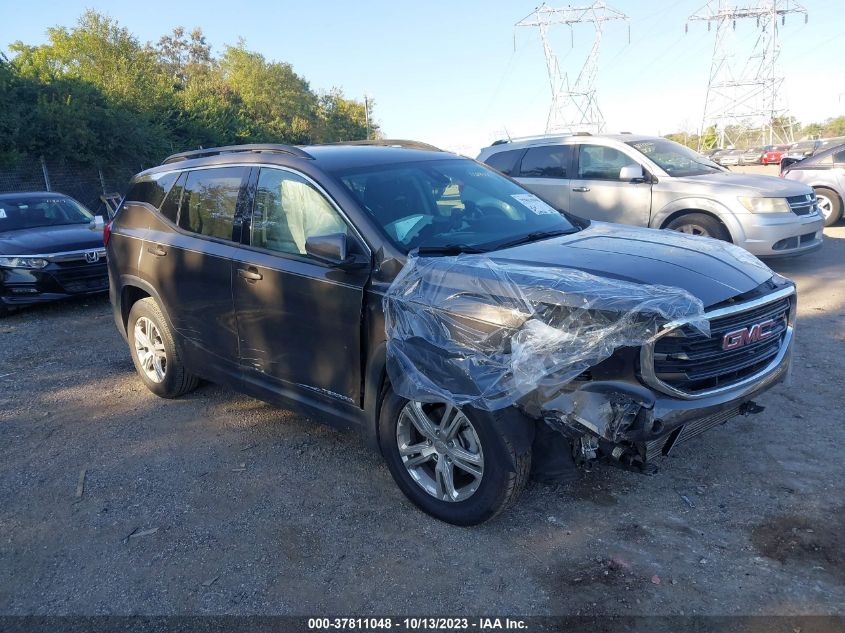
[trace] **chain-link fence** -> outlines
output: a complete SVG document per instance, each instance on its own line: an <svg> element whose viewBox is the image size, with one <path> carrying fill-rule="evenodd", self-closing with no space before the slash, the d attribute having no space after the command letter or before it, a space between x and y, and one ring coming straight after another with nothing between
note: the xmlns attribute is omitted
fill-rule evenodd
<svg viewBox="0 0 845 633"><path fill-rule="evenodd" d="M78 165L65 161L47 159L40 157L28 157L11 166L0 167L0 193L32 191L55 191L72 197L80 202L96 214L105 214L106 208L101 196L115 193L123 194L132 175L143 168L139 165L136 170L130 167L109 165L101 167L86 165Z"/></svg>

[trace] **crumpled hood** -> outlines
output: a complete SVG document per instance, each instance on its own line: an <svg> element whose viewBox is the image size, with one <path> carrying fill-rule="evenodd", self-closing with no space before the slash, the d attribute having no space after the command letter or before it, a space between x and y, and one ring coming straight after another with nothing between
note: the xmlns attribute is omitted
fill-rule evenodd
<svg viewBox="0 0 845 633"><path fill-rule="evenodd" d="M724 194L726 188L734 188L735 195L777 197L786 197L804 195L812 192L809 187L792 182L773 176L746 174L735 172L715 172L717 173L686 177L675 177L664 179L668 186L674 191L680 191L679 185L684 185L690 187L690 193L697 193L698 189L712 193L716 187L719 193Z"/></svg>
<svg viewBox="0 0 845 633"><path fill-rule="evenodd" d="M64 225L0 232L0 255L30 255L103 248L102 232L98 231L92 231L87 224L77 224L73 225Z"/></svg>
<svg viewBox="0 0 845 633"><path fill-rule="evenodd" d="M576 233L492 252L487 255L501 262L510 261L527 265L540 265L581 270L600 277L606 277L643 284L673 286L685 290L702 301L705 308L752 290L772 277L772 271L752 255L736 246L707 238L692 237L666 230L647 229L596 222L592 222L589 227Z"/></svg>

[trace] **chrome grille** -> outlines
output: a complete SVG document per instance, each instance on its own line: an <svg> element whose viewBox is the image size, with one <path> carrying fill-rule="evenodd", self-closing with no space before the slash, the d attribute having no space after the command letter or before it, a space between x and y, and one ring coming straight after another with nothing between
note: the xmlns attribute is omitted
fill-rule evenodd
<svg viewBox="0 0 845 633"><path fill-rule="evenodd" d="M641 371L646 383L664 392L681 397L699 397L730 388L755 379L771 371L782 357L791 337L792 317L794 310L794 289L789 288L762 299L709 312L710 335L706 336L688 326L681 326L660 337L652 345L644 346L641 355ZM754 325L768 323L765 329L767 336L760 338L748 337L745 342L732 349L724 349L726 335L740 333L739 337L754 331Z"/></svg>
<svg viewBox="0 0 845 633"><path fill-rule="evenodd" d="M810 215L815 210L816 204L816 196L814 192L806 195L787 197L787 201L793 213L797 215Z"/></svg>

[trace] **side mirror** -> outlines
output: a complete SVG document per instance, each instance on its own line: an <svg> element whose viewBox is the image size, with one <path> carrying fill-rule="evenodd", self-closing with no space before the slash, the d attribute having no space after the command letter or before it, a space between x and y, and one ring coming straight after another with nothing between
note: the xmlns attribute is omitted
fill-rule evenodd
<svg viewBox="0 0 845 633"><path fill-rule="evenodd" d="M105 225L104 217L100 215L96 215L89 223L88 228L93 231L98 231L102 232Z"/></svg>
<svg viewBox="0 0 845 633"><path fill-rule="evenodd" d="M366 261L362 258L348 252L348 243L347 236L341 233L308 237L305 244L305 253L316 259L331 266L347 269L366 267Z"/></svg>
<svg viewBox="0 0 845 633"><path fill-rule="evenodd" d="M632 182L637 181L642 182L645 178L644 171L641 165L635 164L631 164L625 166L620 169L619 178L621 181Z"/></svg>

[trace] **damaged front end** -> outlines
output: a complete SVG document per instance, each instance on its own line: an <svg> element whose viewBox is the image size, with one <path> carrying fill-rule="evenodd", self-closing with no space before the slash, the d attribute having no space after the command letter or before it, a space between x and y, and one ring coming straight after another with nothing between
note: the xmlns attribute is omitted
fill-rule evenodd
<svg viewBox="0 0 845 633"><path fill-rule="evenodd" d="M761 411L752 398L787 375L795 307L793 286L784 279L780 289L737 307L705 312L702 302L684 289L595 276L581 270L497 261L493 254L465 254L452 257L410 257L384 298L388 374L395 392L405 398L422 402L446 402L493 412L511 406L555 433L537 433L547 452L570 452L573 462L586 468L597 459L649 473L655 458L670 452L675 445L735 416ZM765 336L741 352L712 353L724 336L739 337L756 323L765 323ZM726 368L717 365L727 358L734 363ZM680 336L688 347L677 345Z"/></svg>

